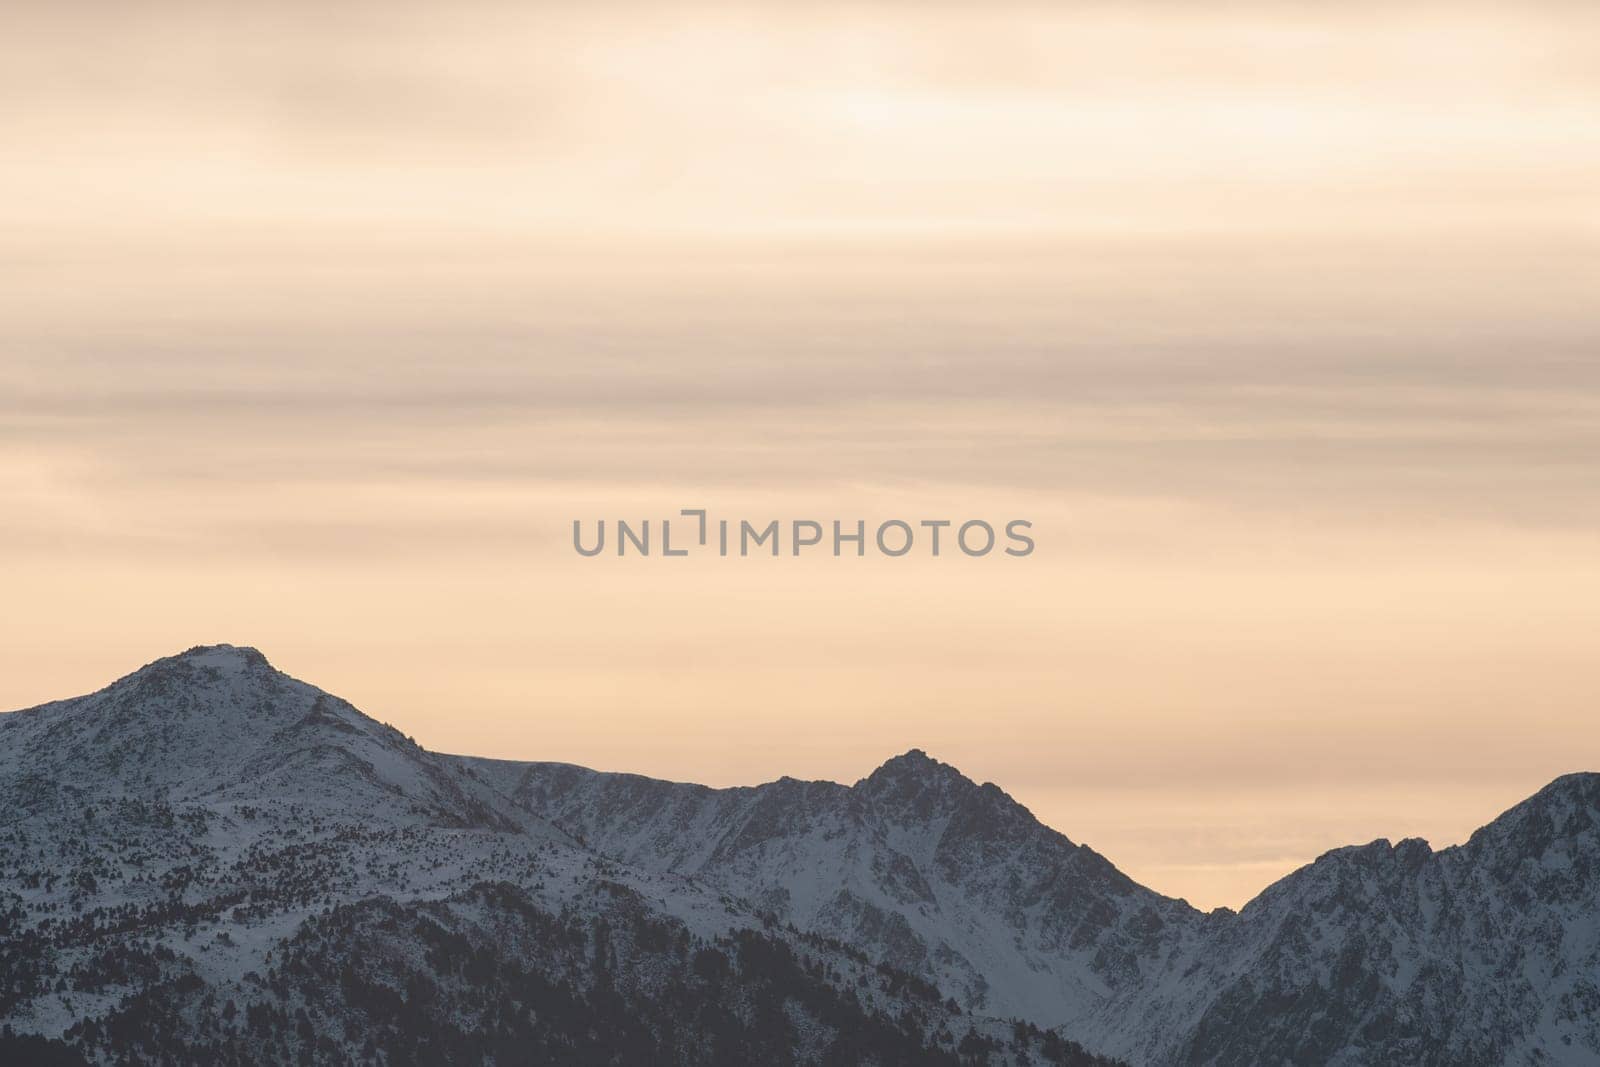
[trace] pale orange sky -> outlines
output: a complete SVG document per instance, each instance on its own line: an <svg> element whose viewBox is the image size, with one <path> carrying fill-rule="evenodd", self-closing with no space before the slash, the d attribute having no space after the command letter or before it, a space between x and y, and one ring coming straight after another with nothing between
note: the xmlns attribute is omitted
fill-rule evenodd
<svg viewBox="0 0 1600 1067"><path fill-rule="evenodd" d="M515 5L64 5L12 15L0 45L0 458L0 708L85 692L151 659L203 641L242 643L441 750L573 762L725 785L791 775L852 780L913 745L1006 788L1044 819L1160 891L1232 906L1323 849L1382 836L1454 841L1561 772L1600 767L1600 538L1600 33L1600 16L1580 5L631 5L578 12ZM569 549L570 519L661 517L695 505L732 518L1031 518L1040 549L1029 559L583 560Z"/></svg>

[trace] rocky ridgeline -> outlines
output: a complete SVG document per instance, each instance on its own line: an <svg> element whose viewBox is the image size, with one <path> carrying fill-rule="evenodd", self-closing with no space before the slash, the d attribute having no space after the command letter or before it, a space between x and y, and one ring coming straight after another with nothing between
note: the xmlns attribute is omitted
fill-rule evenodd
<svg viewBox="0 0 1600 1067"><path fill-rule="evenodd" d="M1595 1064L1600 1053L1600 775L1566 776L1450 850L1406 840L1335 850L1270 887L1240 911L1201 912L1135 884L1098 853L1044 826L1002 791L913 749L853 785L793 780L720 790L574 767L435 755L334 697L279 673L253 650L215 645L156 662L94 694L0 717L0 1061L231 1063L1048 1063L1225 1064Z"/></svg>

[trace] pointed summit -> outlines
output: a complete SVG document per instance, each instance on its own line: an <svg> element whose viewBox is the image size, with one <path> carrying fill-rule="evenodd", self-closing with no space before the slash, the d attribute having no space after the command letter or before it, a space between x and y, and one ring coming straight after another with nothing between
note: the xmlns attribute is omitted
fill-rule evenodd
<svg viewBox="0 0 1600 1067"><path fill-rule="evenodd" d="M865 794L882 809L896 811L906 818L927 820L939 813L948 812L959 799L979 788L955 767L931 758L922 749L913 749L887 761L866 778L856 783L854 789Z"/></svg>
<svg viewBox="0 0 1600 1067"><path fill-rule="evenodd" d="M963 779L964 777L958 769L929 756L925 751L919 748L912 748L903 754L889 759L872 772L864 782L912 778L925 779Z"/></svg>
<svg viewBox="0 0 1600 1067"><path fill-rule="evenodd" d="M0 717L0 787L9 782L15 789L9 796L0 788L0 803L31 809L54 803L56 795L117 795L167 803L299 804L337 813L370 813L376 818L412 818L458 826L495 822L475 795L474 788L454 766L421 749L399 731L368 716L345 701L276 670L256 648L221 644L195 647L148 664L95 693Z"/></svg>

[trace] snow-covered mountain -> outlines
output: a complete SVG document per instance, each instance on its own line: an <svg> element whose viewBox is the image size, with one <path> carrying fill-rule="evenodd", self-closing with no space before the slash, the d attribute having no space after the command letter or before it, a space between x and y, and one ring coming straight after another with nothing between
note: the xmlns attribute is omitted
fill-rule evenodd
<svg viewBox="0 0 1600 1067"><path fill-rule="evenodd" d="M1424 841L1381 842L1333 851L1267 889L1237 914L1224 908L1208 915L1133 883L1097 853L1040 824L995 785L980 785L914 749L852 786L789 779L753 788L716 790L560 765L472 762L524 807L637 869L690 875L756 902L781 921L847 941L933 982L979 1010L1064 1028L1091 1047L1139 1063L1495 1064L1600 1062L1600 774L1565 776L1474 835L1467 845L1434 853Z"/></svg>
<svg viewBox="0 0 1600 1067"><path fill-rule="evenodd" d="M274 670L257 650L216 646L157 661L90 696L17 712L0 719L0 763L9 773L0 780L0 804L13 813L80 808L83 799L206 803L213 811L232 811L242 804L292 805L332 816L360 815L381 823L422 821L430 825L464 827L490 824L502 816L490 806L487 791L453 763L425 751L397 731L362 715L347 703Z"/></svg>
<svg viewBox="0 0 1600 1067"><path fill-rule="evenodd" d="M432 754L328 694L274 671L255 650L216 646L157 661L96 694L0 716L0 1024L0 1058L107 1062L1090 1063L1094 1052L1136 1064L1591 1064L1600 1062L1600 775L1566 776L1450 850L1411 840L1335 850L1270 887L1239 912L1201 912L1135 884L1098 853L1042 825L1007 795L913 749L853 785L790 780L718 790L573 767Z"/></svg>
<svg viewBox="0 0 1600 1067"><path fill-rule="evenodd" d="M1216 925L1181 971L1170 966L1136 994L1111 1005L1101 1019L1117 1021L1131 1014L1175 1023L1182 1041L1097 1041L1140 1060L1146 1049L1165 1062L1233 1064L1269 1062L1347 1064L1600 1064L1600 774L1574 774L1559 779L1475 833L1465 845L1434 852L1424 840L1382 841L1333 851L1270 887L1227 922ZM1206 997L1193 995L1196 981L1208 989Z"/></svg>
<svg viewBox="0 0 1600 1067"><path fill-rule="evenodd" d="M469 761L430 753L336 698L275 671L255 650L215 645L158 661L90 695L0 716L0 1063L789 1063L955 1064L978 1057L1014 1064L1104 1064L1055 1032L969 1012L929 983L839 942L775 923L724 890L681 875L631 867L603 856L508 797Z"/></svg>
<svg viewBox="0 0 1600 1067"><path fill-rule="evenodd" d="M1206 921L1190 907L1137 885L1097 853L1045 827L995 785L976 785L951 767L915 750L891 760L854 786L789 779L751 788L716 790L553 764L470 763L524 807L635 869L686 874L736 893L786 922L870 949L877 957L932 980L971 1006L1055 1026L1141 982L1143 961L1162 957Z"/></svg>

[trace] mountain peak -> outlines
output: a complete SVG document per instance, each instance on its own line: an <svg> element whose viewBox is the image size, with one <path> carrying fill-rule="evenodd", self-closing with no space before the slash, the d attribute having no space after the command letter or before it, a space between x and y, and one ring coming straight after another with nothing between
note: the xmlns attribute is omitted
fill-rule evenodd
<svg viewBox="0 0 1600 1067"><path fill-rule="evenodd" d="M1030 813L993 784L979 785L954 766L930 757L921 749L913 749L887 761L852 788L872 802L882 813L894 812L899 819L915 822L950 818L960 814L963 820L974 820L987 826L1003 822L1015 825L1035 823Z"/></svg>
<svg viewBox="0 0 1600 1067"><path fill-rule="evenodd" d="M1600 842L1600 772L1579 772L1558 777L1532 796L1509 809L1487 825L1474 832L1465 847L1471 853L1495 853L1502 863L1514 863L1523 858L1537 858L1559 844L1563 850L1574 840L1586 837L1592 844Z"/></svg>
<svg viewBox="0 0 1600 1067"><path fill-rule="evenodd" d="M1554 795L1583 798L1594 796L1600 789L1600 772L1589 771L1569 773L1558 777L1534 795Z"/></svg>
<svg viewBox="0 0 1600 1067"><path fill-rule="evenodd" d="M291 679L275 670L260 651L252 647L227 644L195 645L182 652L157 659L116 680L103 693L125 692L131 687L150 697L169 696L196 691L196 686L207 689L220 685L230 689L242 683L256 689L263 685L272 688Z"/></svg>
<svg viewBox="0 0 1600 1067"><path fill-rule="evenodd" d="M1498 825L1520 823L1532 818L1552 818L1586 811L1600 816L1600 772L1578 772L1559 776L1530 797L1516 804L1483 829L1488 830Z"/></svg>
<svg viewBox="0 0 1600 1067"><path fill-rule="evenodd" d="M404 824L509 827L448 763L423 750L398 730L367 716L348 702L272 668L260 651L249 646L199 645L148 664L95 693L29 709L0 721L0 807L53 802L35 779L43 777L53 791L102 789L170 803L288 803ZM3 792L9 770L18 774L15 802Z"/></svg>
<svg viewBox="0 0 1600 1067"><path fill-rule="evenodd" d="M278 674L263 654L255 647L223 644L195 645L184 651L156 659L113 682L113 688L129 684L149 685L174 682L194 671L209 671L227 677L242 675L251 672Z"/></svg>
<svg viewBox="0 0 1600 1067"><path fill-rule="evenodd" d="M868 778L897 777L911 775L920 777L933 776L944 777L961 776L960 771L956 768L931 757L921 748L912 748L903 754L890 758L872 773Z"/></svg>
<svg viewBox="0 0 1600 1067"><path fill-rule="evenodd" d="M183 652L159 662L177 661L200 667L212 667L225 670L237 670L249 667L271 667L266 658L257 648L249 646L238 646L222 643L213 645L196 645Z"/></svg>

